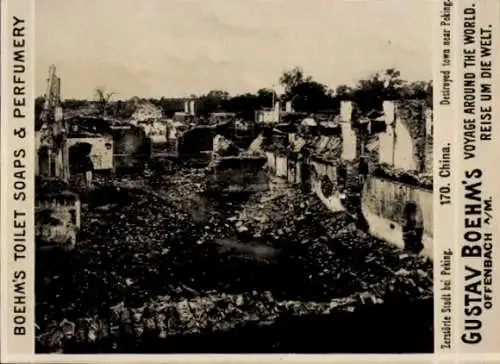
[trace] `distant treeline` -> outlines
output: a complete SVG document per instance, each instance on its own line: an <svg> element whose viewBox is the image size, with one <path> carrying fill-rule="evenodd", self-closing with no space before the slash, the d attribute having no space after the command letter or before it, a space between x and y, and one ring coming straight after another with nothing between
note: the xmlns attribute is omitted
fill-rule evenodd
<svg viewBox="0 0 500 364"><path fill-rule="evenodd" d="M172 117L176 111L184 111L184 102L188 99L196 99L196 113L200 116L207 116L211 113L220 111L233 112L245 120L253 120L255 110L272 107L274 102L278 101L285 102L290 100L295 111L310 113L315 113L325 111L338 111L341 100L351 100L355 102L361 112L368 112L374 109L380 109L384 100L395 100L404 99L425 100L428 105L432 106L432 81L426 81L408 82L401 78L400 71L393 69L388 69L383 72L375 73L369 77L360 81L353 87L342 85L332 89L304 74L299 67L283 72L280 82L284 89L284 93L278 97L272 89L261 89L254 93L248 93L233 96L223 90L212 90L202 96L193 95L189 98L157 98L141 99L136 97L128 100L112 100L113 93L107 93L100 89L96 89L96 96L94 100L83 100L67 99L61 102L65 112L87 109L89 113L99 114L120 119L128 119L133 114L137 107L138 101L147 101L160 108L166 117ZM43 104L43 96L36 99L36 114L39 115Z"/></svg>

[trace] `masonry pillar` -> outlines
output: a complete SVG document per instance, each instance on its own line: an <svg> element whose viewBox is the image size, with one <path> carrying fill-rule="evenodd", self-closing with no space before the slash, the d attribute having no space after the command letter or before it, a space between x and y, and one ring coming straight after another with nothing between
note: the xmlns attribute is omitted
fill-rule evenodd
<svg viewBox="0 0 500 364"><path fill-rule="evenodd" d="M395 133L395 109L394 102L390 101L383 101L383 107L385 118L386 128L386 132L379 134L379 162L389 164L387 165L394 166L394 161Z"/></svg>
<svg viewBox="0 0 500 364"><path fill-rule="evenodd" d="M352 117L353 107L351 101L341 101L341 111L340 115L341 119L342 143L342 151L341 158L344 160L350 161L356 158L357 145L357 141L356 134L352 127Z"/></svg>

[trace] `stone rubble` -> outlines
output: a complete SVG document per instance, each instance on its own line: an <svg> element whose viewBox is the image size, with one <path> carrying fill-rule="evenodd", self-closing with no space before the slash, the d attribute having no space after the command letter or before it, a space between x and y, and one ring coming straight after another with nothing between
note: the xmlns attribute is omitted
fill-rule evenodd
<svg viewBox="0 0 500 364"><path fill-rule="evenodd" d="M231 329L249 322L269 323L282 315L328 314L335 310L355 311L359 305L376 304L398 299L415 300L432 298L432 263L426 258L403 252L361 232L345 213L332 214L312 195L303 195L274 180L269 191L238 197L210 196L205 193L204 169L179 169L166 176L151 170L148 177L133 175L111 178L97 177L94 188L82 194L82 229L77 247L69 252L52 252L37 256L36 266L37 324L37 344L42 352L68 352L72 346L99 342L105 352L117 351L119 345L152 337L158 338Z"/></svg>

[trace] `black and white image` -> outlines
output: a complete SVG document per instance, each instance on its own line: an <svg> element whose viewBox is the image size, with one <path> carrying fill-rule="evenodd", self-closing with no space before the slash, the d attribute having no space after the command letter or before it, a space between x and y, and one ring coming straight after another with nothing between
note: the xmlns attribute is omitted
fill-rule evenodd
<svg viewBox="0 0 500 364"><path fill-rule="evenodd" d="M37 353L345 353L430 353L434 352L433 306L433 208L432 1L265 0L146 0L46 0L35 3L36 33L35 56L36 95L35 110L36 150L35 221L36 225L35 312Z"/></svg>

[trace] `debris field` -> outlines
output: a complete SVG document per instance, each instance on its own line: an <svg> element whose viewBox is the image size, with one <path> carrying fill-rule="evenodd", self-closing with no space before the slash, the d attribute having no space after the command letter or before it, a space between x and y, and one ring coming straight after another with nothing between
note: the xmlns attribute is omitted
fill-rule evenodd
<svg viewBox="0 0 500 364"><path fill-rule="evenodd" d="M383 341L400 341L401 351L415 352L432 350L432 284L432 261L400 250L361 232L346 213L331 213L313 194L305 194L273 178L269 191L225 196L206 193L203 168L177 168L165 173L153 170L144 174L98 177L92 189L81 193L82 205L82 226L76 247L70 251L54 250L36 252L36 294L37 352L229 352L242 351L253 352L307 351L326 352L349 348L346 342L351 339L351 350L362 352L384 351ZM411 335L431 338L416 342L410 337L401 337L399 330L412 331ZM407 311L400 316L397 310Z"/></svg>

